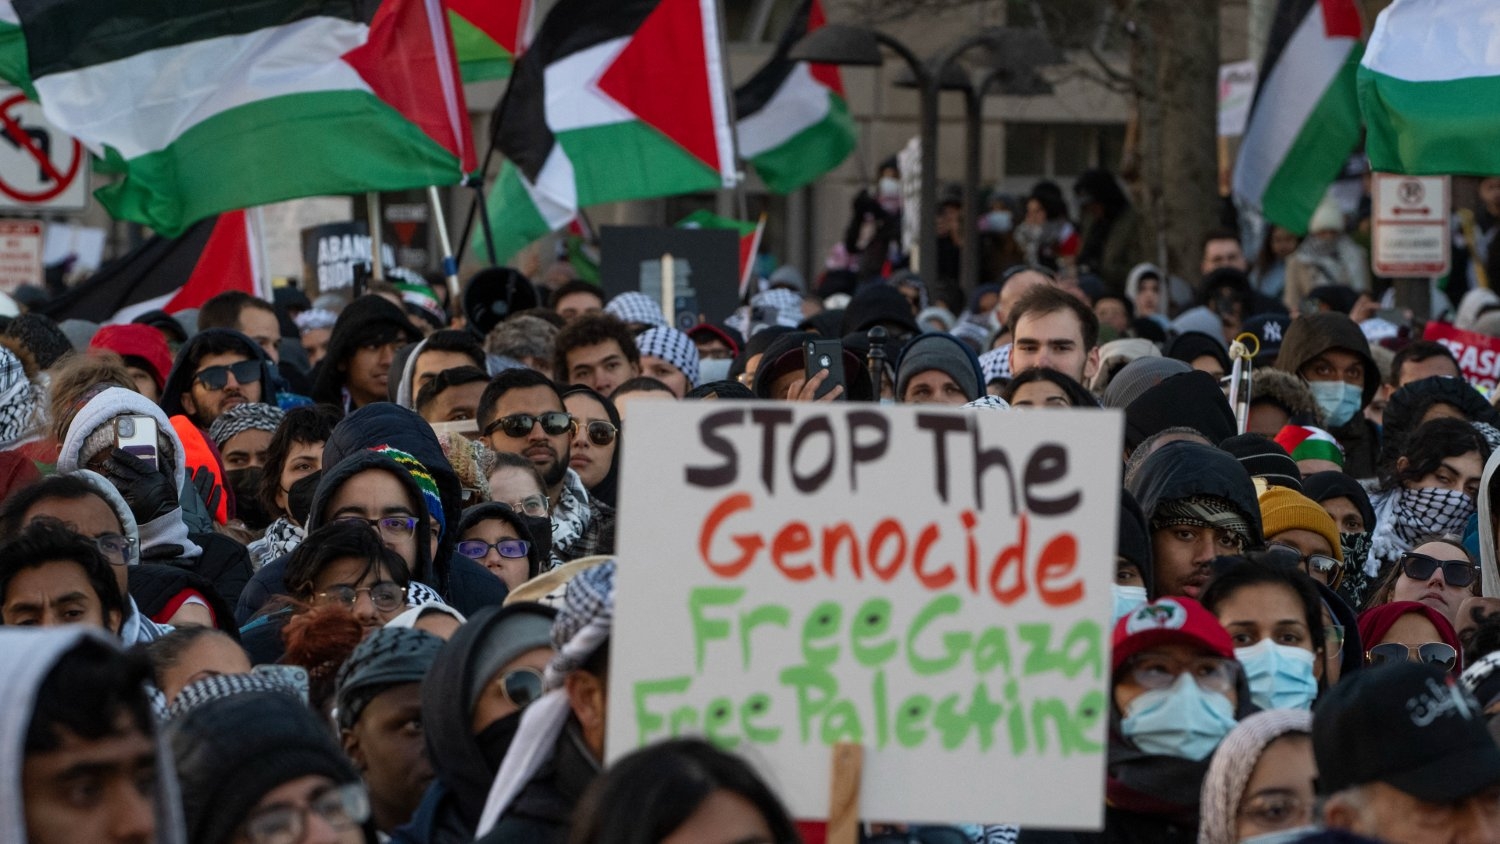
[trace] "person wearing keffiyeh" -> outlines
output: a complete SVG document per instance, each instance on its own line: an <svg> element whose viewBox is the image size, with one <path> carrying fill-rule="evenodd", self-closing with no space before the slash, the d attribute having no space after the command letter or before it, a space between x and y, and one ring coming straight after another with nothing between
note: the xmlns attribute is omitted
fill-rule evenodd
<svg viewBox="0 0 1500 844"><path fill-rule="evenodd" d="M668 386L677 398L681 399L690 390L698 386L700 358L696 345L685 333L669 327L654 327L637 335L636 342L640 355L641 374L660 380Z"/></svg>
<svg viewBox="0 0 1500 844"><path fill-rule="evenodd" d="M1209 562L1218 555L1233 554L1261 543L1260 512L1252 480L1239 461L1224 451L1197 442L1179 441L1167 444L1149 455L1127 484L1147 518L1151 530L1153 571L1146 577L1151 597L1186 596L1196 599L1209 579Z"/></svg>
<svg viewBox="0 0 1500 844"><path fill-rule="evenodd" d="M0 342L0 450L7 450L39 438L42 426L46 391L33 380L33 375L18 353L10 347Z"/></svg>
<svg viewBox="0 0 1500 844"><path fill-rule="evenodd" d="M257 402L237 405L224 412L210 425L209 434L221 456L227 482L235 497L235 515L250 531L264 530L272 520L260 499L266 455L273 436L285 415L284 411L277 407Z"/></svg>

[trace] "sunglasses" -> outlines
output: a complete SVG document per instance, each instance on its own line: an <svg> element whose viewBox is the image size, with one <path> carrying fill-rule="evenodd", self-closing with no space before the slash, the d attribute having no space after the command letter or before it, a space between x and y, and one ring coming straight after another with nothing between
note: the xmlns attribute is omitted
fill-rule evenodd
<svg viewBox="0 0 1500 844"><path fill-rule="evenodd" d="M618 428L607 421L598 420L589 422L583 427L590 442L597 446L607 446L614 441L618 433Z"/></svg>
<svg viewBox="0 0 1500 844"><path fill-rule="evenodd" d="M464 556L474 560L480 560L484 559L492 547L502 558L513 559L523 559L527 557L530 547L530 543L524 540L514 539L503 539L493 543L487 543L481 540L464 540L456 543L456 550Z"/></svg>
<svg viewBox="0 0 1500 844"><path fill-rule="evenodd" d="M1436 570L1441 567L1445 583L1450 586L1462 588L1471 585L1479 572L1479 567L1465 560L1440 560L1425 554L1414 552L1406 552L1401 559L1402 572L1409 578L1421 581L1429 579Z"/></svg>
<svg viewBox="0 0 1500 844"><path fill-rule="evenodd" d="M519 667L501 676L498 681L506 698L519 708L523 708L542 696L544 689L543 675L535 669L527 667Z"/></svg>
<svg viewBox="0 0 1500 844"><path fill-rule="evenodd" d="M1456 663L1458 654L1455 648L1445 643L1431 642L1412 646L1399 643L1386 643L1374 646L1366 654L1369 665L1378 665L1390 662L1399 662L1408 661L1426 663L1449 671Z"/></svg>
<svg viewBox="0 0 1500 844"><path fill-rule="evenodd" d="M544 433L549 436L557 436L574 431L577 423L571 415L565 412L556 411L539 414L514 414L496 419L483 430L484 435L488 436L498 429L504 432L508 437L519 438L527 436L532 430L535 424L540 423Z"/></svg>
<svg viewBox="0 0 1500 844"><path fill-rule="evenodd" d="M261 361L252 359L241 361L228 365L211 366L195 373L194 379L205 388L212 391L222 390L228 385L228 377L232 374L236 382L241 385L259 382L261 373Z"/></svg>

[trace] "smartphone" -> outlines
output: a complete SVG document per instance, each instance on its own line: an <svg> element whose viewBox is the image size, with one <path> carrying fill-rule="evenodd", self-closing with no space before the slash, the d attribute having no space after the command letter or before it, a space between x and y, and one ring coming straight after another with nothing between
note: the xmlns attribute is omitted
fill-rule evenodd
<svg viewBox="0 0 1500 844"><path fill-rule="evenodd" d="M147 464L154 470L159 469L158 456L158 423L154 418L144 415L126 415L115 419L115 446L135 456Z"/></svg>
<svg viewBox="0 0 1500 844"><path fill-rule="evenodd" d="M809 380L823 370L827 370L829 374L816 391L815 398L821 398L835 387L845 383L845 376L843 364L843 348L841 342L836 339L808 340L805 345L805 376Z"/></svg>
<svg viewBox="0 0 1500 844"><path fill-rule="evenodd" d="M252 673L259 674L280 682L294 690L304 703L308 702L310 690L309 676L307 670L303 667L294 665L272 664L263 664L252 667Z"/></svg>

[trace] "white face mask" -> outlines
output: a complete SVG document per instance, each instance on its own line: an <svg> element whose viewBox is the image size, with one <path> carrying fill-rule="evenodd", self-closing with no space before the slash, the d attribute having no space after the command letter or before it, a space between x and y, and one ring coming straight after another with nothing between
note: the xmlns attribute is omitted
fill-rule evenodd
<svg viewBox="0 0 1500 844"><path fill-rule="evenodd" d="M1252 703L1263 709L1309 709L1317 694L1317 683L1313 672L1315 655L1307 649L1277 644L1266 638L1251 646L1235 649L1236 657L1245 673L1250 690Z"/></svg>
<svg viewBox="0 0 1500 844"><path fill-rule="evenodd" d="M1146 588L1142 586L1131 586L1116 584L1111 584L1111 591L1113 599L1113 608L1112 621L1116 622L1133 610L1147 602L1148 598Z"/></svg>
<svg viewBox="0 0 1500 844"><path fill-rule="evenodd" d="M877 184L877 190L878 196L882 199L898 199L901 195L901 184L899 179L891 177L881 177Z"/></svg>

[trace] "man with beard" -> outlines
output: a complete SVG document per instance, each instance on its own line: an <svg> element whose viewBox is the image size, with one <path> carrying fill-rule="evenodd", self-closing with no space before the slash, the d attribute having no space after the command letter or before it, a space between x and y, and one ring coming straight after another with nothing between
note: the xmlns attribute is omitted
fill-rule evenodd
<svg viewBox="0 0 1500 844"><path fill-rule="evenodd" d="M554 382L531 369L507 370L494 378L481 396L476 410L482 436L495 451L519 454L531 460L544 482L551 505L553 537L551 567L580 557L613 552L614 512L605 502L590 498L579 476L569 466L572 439L578 423L565 409L562 392Z"/></svg>
<svg viewBox="0 0 1500 844"><path fill-rule="evenodd" d="M277 403L277 390L269 365L262 349L246 336L232 329L217 328L202 331L180 349L162 392L160 404L168 416L187 415L198 428L206 431L222 413L238 405L258 402Z"/></svg>

